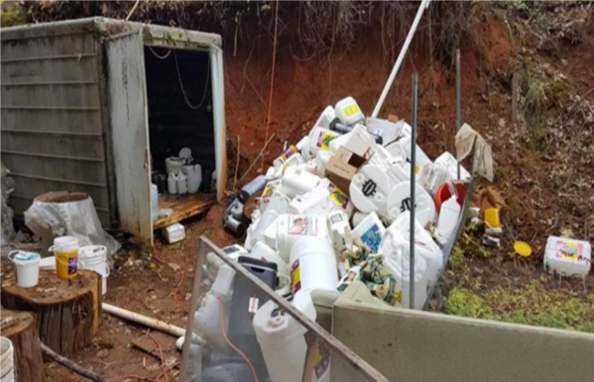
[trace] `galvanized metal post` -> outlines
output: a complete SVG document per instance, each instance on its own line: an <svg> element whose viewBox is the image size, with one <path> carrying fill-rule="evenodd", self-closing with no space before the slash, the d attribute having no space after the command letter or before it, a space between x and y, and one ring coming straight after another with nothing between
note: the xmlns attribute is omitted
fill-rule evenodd
<svg viewBox="0 0 594 382"><path fill-rule="evenodd" d="M416 140L417 118L417 92L418 74L415 72L412 77L412 100L411 111L412 115L411 120L412 125L411 131L410 178L411 179L410 196L411 202L410 207L410 251L409 268L409 306L412 310L414 307L414 300L415 292L414 288L415 274L415 212L416 208L415 193L415 188L416 184L415 180L416 176Z"/></svg>
<svg viewBox="0 0 594 382"><path fill-rule="evenodd" d="M461 99L461 68L460 51L459 47L456 51L456 134L460 130L462 122ZM457 161L457 176L458 182L461 178L460 167L460 163L461 162Z"/></svg>

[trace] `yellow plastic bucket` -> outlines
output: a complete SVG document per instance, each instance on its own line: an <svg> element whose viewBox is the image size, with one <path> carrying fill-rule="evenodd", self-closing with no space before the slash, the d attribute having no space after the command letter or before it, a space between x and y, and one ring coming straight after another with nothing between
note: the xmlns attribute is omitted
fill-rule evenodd
<svg viewBox="0 0 594 382"><path fill-rule="evenodd" d="M60 279L67 280L71 279L77 276L78 266L78 256L79 248L77 238L70 236L62 236L54 239L54 243L50 250L55 253L57 275Z"/></svg>
<svg viewBox="0 0 594 382"><path fill-rule="evenodd" d="M486 208L484 214L485 222L488 228L497 228L501 226L500 217L500 209L498 208Z"/></svg>

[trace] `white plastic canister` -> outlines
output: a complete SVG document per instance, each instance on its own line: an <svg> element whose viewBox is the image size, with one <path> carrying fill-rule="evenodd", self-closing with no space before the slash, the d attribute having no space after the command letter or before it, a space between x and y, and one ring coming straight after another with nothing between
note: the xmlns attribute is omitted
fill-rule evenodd
<svg viewBox="0 0 594 382"><path fill-rule="evenodd" d="M14 357L14 348L11 340L6 337L2 336L0 339L0 382L15 382Z"/></svg>
<svg viewBox="0 0 594 382"><path fill-rule="evenodd" d="M182 173L186 176L187 180L187 192L191 194L198 192L202 181L202 172L201 167L198 163L194 165L186 165L182 167Z"/></svg>
<svg viewBox="0 0 594 382"><path fill-rule="evenodd" d="M254 330L264 358L271 382L302 382L307 348L304 335L308 330L286 312L281 309L272 301L267 301L256 313L253 320ZM309 293L301 291L294 296L292 304L311 320L316 320L316 312L313 302Z"/></svg>
<svg viewBox="0 0 594 382"><path fill-rule="evenodd" d="M153 221L157 219L159 215L159 195L157 185L153 184L151 184L151 217Z"/></svg>
<svg viewBox="0 0 594 382"><path fill-rule="evenodd" d="M285 261L289 261L289 257L293 246L296 241L302 238L310 239L317 238L327 238L327 228L325 216L311 215L299 215L283 214L278 217L273 224L268 227L264 233L265 242L270 246L277 249L280 255Z"/></svg>
<svg viewBox="0 0 594 382"><path fill-rule="evenodd" d="M338 283L337 264L335 254L329 240L325 238L302 238L296 241L291 251L290 259L291 269L291 289L294 294L301 290L310 291L319 289L335 291Z"/></svg>
<svg viewBox="0 0 594 382"><path fill-rule="evenodd" d="M187 193L188 192L188 188L187 177L182 173L178 173L176 182L177 194L182 195Z"/></svg>
<svg viewBox="0 0 594 382"><path fill-rule="evenodd" d="M562 237L554 236L548 236L547 243L545 248L544 263L544 267L547 272L556 273L566 276L586 277L590 271L591 263L591 247L589 242Z"/></svg>
<svg viewBox="0 0 594 382"><path fill-rule="evenodd" d="M173 195L177 194L177 185L178 177L176 173L170 172L167 179L168 191L169 194Z"/></svg>
<svg viewBox="0 0 594 382"><path fill-rule="evenodd" d="M342 251L352 244L353 236L349 222L349 216L341 209L337 209L332 211L327 215L328 231L334 247L338 251Z"/></svg>
<svg viewBox="0 0 594 382"><path fill-rule="evenodd" d="M24 288L28 288L36 286L38 282L39 272L40 257L39 253L19 250L14 250L8 253L8 257L14 264L16 269L17 283L18 286Z"/></svg>
<svg viewBox="0 0 594 382"><path fill-rule="evenodd" d="M407 251L405 255L402 252L395 256L389 256L386 254L384 258L384 264L393 275L397 281L397 285L401 288L402 296L402 307L409 308L410 294L410 262ZM414 268L415 274L415 292L413 309L422 309L426 301L429 282L427 271L427 264L423 257L416 255Z"/></svg>
<svg viewBox="0 0 594 382"><path fill-rule="evenodd" d="M381 221L375 212L370 212L352 231L354 238L367 246L373 253L377 253L379 249L386 230Z"/></svg>
<svg viewBox="0 0 594 382"><path fill-rule="evenodd" d="M94 271L102 276L102 294L105 295L107 291L107 279L109 276L109 266L107 262L107 247L100 245L90 245L79 248L79 267L82 269L90 270Z"/></svg>
<svg viewBox="0 0 594 382"><path fill-rule="evenodd" d="M436 238L442 245L448 242L452 236L452 232L453 233L460 214L461 208L457 201L454 195L442 204L439 215L437 226L437 231Z"/></svg>
<svg viewBox="0 0 594 382"><path fill-rule="evenodd" d="M293 166L286 169L281 181L282 192L289 196L294 196L308 192L314 189L321 179L320 177L298 167Z"/></svg>
<svg viewBox="0 0 594 382"><path fill-rule="evenodd" d="M388 217L392 222L399 217L403 212L410 211L411 207L410 189L411 185L410 181L404 181L395 185L388 196L387 205ZM434 221L436 213L435 204L431 196L423 187L418 184L415 184L415 203L416 207L415 212L415 219L424 227L430 222Z"/></svg>
<svg viewBox="0 0 594 382"><path fill-rule="evenodd" d="M359 106L353 97L346 97L336 103L335 107L335 111L336 115L340 120L343 123L347 125L353 125L356 123L364 121L365 117L361 110Z"/></svg>

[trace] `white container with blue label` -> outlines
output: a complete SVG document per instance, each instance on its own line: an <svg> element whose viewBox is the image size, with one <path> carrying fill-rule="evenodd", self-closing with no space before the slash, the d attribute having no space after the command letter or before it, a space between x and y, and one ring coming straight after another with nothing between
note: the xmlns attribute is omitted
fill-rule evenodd
<svg viewBox="0 0 594 382"><path fill-rule="evenodd" d="M374 253L378 252L386 230L378 216L375 212L371 212L353 229L353 236L356 240L365 245Z"/></svg>

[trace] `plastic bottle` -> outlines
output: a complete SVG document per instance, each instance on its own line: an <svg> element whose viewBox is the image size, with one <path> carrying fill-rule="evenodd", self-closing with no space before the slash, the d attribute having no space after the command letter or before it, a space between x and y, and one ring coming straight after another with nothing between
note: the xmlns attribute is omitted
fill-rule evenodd
<svg viewBox="0 0 594 382"><path fill-rule="evenodd" d="M159 215L159 195L157 185L153 184L151 184L151 218L153 221L157 219Z"/></svg>
<svg viewBox="0 0 594 382"><path fill-rule="evenodd" d="M337 116L343 124L349 125L353 125L357 123L365 121L365 117L357 103L354 98L349 96L337 102L334 109Z"/></svg>
<svg viewBox="0 0 594 382"><path fill-rule="evenodd" d="M335 249L340 252L344 250L352 244L353 236L349 222L348 215L342 210L334 210L327 215L327 220L329 236Z"/></svg>
<svg viewBox="0 0 594 382"><path fill-rule="evenodd" d="M187 193L188 191L188 187L187 178L183 173L179 173L178 175L177 173L177 181L176 179L177 185L177 194L182 195Z"/></svg>
<svg viewBox="0 0 594 382"><path fill-rule="evenodd" d="M377 253L378 251L386 231L381 221L375 212L371 212L353 229L352 234L354 238L367 246L373 253Z"/></svg>
<svg viewBox="0 0 594 382"><path fill-rule="evenodd" d="M436 237L439 243L443 245L451 238L457 223L460 214L461 208L457 201L455 196L451 196L446 202L442 204L438 220Z"/></svg>
<svg viewBox="0 0 594 382"><path fill-rule="evenodd" d="M182 173L186 176L187 180L187 192L191 194L195 193L199 190L202 180L202 174L201 167L198 163L194 165L186 165L182 167Z"/></svg>
<svg viewBox="0 0 594 382"><path fill-rule="evenodd" d="M276 219L274 224L270 225L264 233L264 240L270 246L277 249L280 255L285 261L289 261L291 250L296 241L302 238L310 239L317 238L327 238L327 226L325 216L309 215L299 215L283 214Z"/></svg>
<svg viewBox="0 0 594 382"><path fill-rule="evenodd" d="M177 174L172 172L168 174L167 182L168 192L169 194L173 195L177 194Z"/></svg>
<svg viewBox="0 0 594 382"><path fill-rule="evenodd" d="M254 328L258 342L261 348L271 382L302 382L307 346L304 335L308 330L286 312L279 309L273 301L267 301L256 313L253 320ZM309 293L299 292L293 298L292 304L311 320L316 320L316 312L311 297Z"/></svg>

